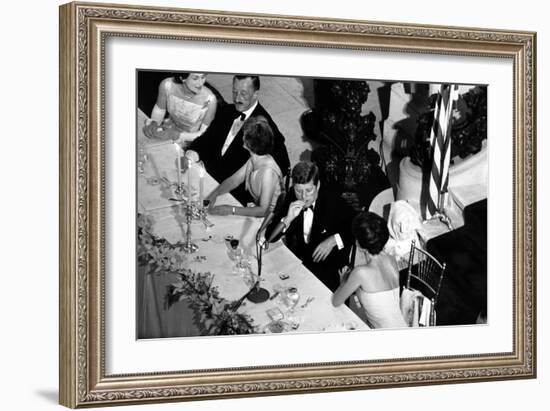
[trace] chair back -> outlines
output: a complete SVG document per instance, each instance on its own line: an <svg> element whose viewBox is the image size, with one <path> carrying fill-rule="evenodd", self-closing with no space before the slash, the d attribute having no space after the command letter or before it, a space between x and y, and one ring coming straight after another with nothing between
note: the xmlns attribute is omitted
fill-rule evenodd
<svg viewBox="0 0 550 411"><path fill-rule="evenodd" d="M446 264L440 262L428 252L416 246L416 241L411 241L411 248L409 256L409 264L407 272L406 288L419 291L427 298L431 301L431 309L429 325L435 325L436 321L435 316L435 310L438 300L441 286L444 276Z"/></svg>

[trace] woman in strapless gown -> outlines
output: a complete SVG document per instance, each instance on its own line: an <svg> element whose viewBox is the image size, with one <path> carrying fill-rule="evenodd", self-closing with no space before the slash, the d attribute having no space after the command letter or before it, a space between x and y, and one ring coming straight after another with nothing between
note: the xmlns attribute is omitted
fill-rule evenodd
<svg viewBox="0 0 550 411"><path fill-rule="evenodd" d="M343 304L349 297L356 296L362 307L368 323L373 328L401 328L407 326L400 309L400 298L399 275L395 258L384 253L383 249L389 237L388 225L383 218L373 213L364 211L354 218L352 225L352 230L357 243L357 252L363 255L365 263L357 266L351 272L345 273L340 286L334 293L332 299L333 305L337 306Z"/></svg>
<svg viewBox="0 0 550 411"><path fill-rule="evenodd" d="M186 144L193 140L206 130L215 116L217 105L217 101L213 92L204 86L207 74L201 73L180 73L174 76L164 79L160 85L157 100L152 112L150 120L144 127L144 132L147 137L165 140L171 139ZM166 113L170 116L165 120Z"/></svg>
<svg viewBox="0 0 550 411"><path fill-rule="evenodd" d="M278 165L271 155L274 140L272 130L267 120L261 116L249 118L243 126L243 138L244 146L250 153L250 159L236 172L220 184L206 199L210 201L210 206L209 210L212 214L223 215L233 214L247 216L264 217L273 209L283 188L283 175ZM243 183L255 202L245 207L235 207L227 205L215 205L217 197L233 190Z"/></svg>

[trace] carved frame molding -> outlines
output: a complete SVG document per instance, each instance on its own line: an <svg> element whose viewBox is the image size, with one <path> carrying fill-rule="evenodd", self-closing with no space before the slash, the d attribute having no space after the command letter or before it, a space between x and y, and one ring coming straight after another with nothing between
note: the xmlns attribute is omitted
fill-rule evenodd
<svg viewBox="0 0 550 411"><path fill-rule="evenodd" d="M60 7L60 334L60 403L69 407L94 406L175 400L189 400L386 387L536 377L536 174L535 96L536 76L536 33L527 32L353 21L195 10L153 8L87 3L70 3ZM512 352L482 355L298 365L133 375L106 376L104 370L104 184L104 71L104 42L108 36L120 36L295 46L341 48L466 56L486 56L512 59L514 66L514 205L514 348Z"/></svg>

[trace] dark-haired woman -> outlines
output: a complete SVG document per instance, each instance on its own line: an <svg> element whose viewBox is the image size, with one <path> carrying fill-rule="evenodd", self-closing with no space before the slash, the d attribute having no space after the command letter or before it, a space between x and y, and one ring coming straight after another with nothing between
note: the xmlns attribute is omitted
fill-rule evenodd
<svg viewBox="0 0 550 411"><path fill-rule="evenodd" d="M156 103L152 111L150 120L143 129L146 136L152 138L178 141L184 145L192 141L206 130L215 116L217 105L216 97L211 90L204 86L206 79L206 73L180 73L163 80L160 84ZM164 119L167 112L169 114L168 118Z"/></svg>
<svg viewBox="0 0 550 411"><path fill-rule="evenodd" d="M250 154L249 160L236 172L220 184L206 199L210 201L210 213L220 215L229 215L233 214L246 216L263 217L273 209L283 186L283 178L281 170L271 155L274 139L272 130L267 120L263 116L248 118L243 127L243 146ZM215 205L217 197L233 190L243 183L255 202L246 207L234 207L227 205Z"/></svg>
<svg viewBox="0 0 550 411"><path fill-rule="evenodd" d="M366 263L355 267L352 271L344 275L342 283L334 293L332 299L333 305L337 306L343 304L354 292L363 307L369 325L374 328L398 328L407 326L400 309L400 298L399 275L395 259L383 252L384 246L388 240L389 234L386 221L376 214L369 212L362 212L353 220L352 230L357 246L357 252L364 255Z"/></svg>

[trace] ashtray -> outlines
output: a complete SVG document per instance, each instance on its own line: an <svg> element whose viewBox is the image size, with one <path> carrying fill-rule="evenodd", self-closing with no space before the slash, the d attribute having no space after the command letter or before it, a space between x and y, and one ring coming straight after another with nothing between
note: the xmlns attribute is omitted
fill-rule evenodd
<svg viewBox="0 0 550 411"><path fill-rule="evenodd" d="M149 185L156 185L160 184L160 180L161 181L158 177L150 177L146 179L146 180Z"/></svg>
<svg viewBox="0 0 550 411"><path fill-rule="evenodd" d="M284 317L283 313L282 312L278 307L273 307L275 308L268 309L266 312L269 318L273 321L279 321L283 319Z"/></svg>
<svg viewBox="0 0 550 411"><path fill-rule="evenodd" d="M269 323L264 327L263 332L266 333L281 333L286 331L289 329L289 325L285 322L280 320L278 321L273 321Z"/></svg>

